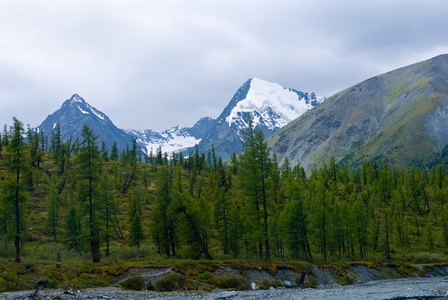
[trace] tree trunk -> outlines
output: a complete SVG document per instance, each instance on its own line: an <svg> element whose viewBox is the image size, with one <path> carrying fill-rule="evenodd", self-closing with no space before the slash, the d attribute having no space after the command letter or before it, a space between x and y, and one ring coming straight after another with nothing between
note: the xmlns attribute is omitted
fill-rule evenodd
<svg viewBox="0 0 448 300"><path fill-rule="evenodd" d="M208 260L213 260L213 259L210 254L205 243L204 242L198 229L186 211L184 207L183 207L181 211L183 212L188 222L191 226L194 232L194 236L195 238L199 243L201 247L204 254Z"/></svg>
<svg viewBox="0 0 448 300"><path fill-rule="evenodd" d="M21 251L20 234L21 230L20 221L19 193L20 172L17 169L16 176L16 184L17 184L15 192L15 222L16 232L14 241L15 245L16 253L15 262L20 263L21 261Z"/></svg>

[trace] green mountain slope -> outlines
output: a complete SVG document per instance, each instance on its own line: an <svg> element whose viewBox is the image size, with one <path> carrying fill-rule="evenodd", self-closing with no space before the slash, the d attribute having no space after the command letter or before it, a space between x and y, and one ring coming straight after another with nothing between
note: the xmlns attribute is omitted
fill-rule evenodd
<svg viewBox="0 0 448 300"><path fill-rule="evenodd" d="M314 165L320 165L333 156L339 161L347 162L351 166L355 167L360 165L364 159L388 163L393 166L401 167L412 164L421 166L431 164L442 151L448 140L448 55L442 55L431 59L405 67L374 77L342 91L329 98L326 102L300 117L278 132L270 139L269 144L282 161L286 156L294 164L299 163L309 170Z"/></svg>

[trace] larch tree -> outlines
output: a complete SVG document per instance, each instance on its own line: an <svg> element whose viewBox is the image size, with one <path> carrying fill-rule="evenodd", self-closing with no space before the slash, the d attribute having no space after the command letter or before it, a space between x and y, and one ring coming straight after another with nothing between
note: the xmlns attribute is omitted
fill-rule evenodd
<svg viewBox="0 0 448 300"><path fill-rule="evenodd" d="M58 181L57 175L53 173L50 180L50 189L48 198L47 209L47 230L49 234L53 236L55 242L57 240L59 228L59 202L57 189Z"/></svg>
<svg viewBox="0 0 448 300"><path fill-rule="evenodd" d="M269 157L269 152L262 131L254 128L253 123L252 116L249 115L248 122L248 127L242 131L243 139L243 148L244 152L241 156L240 181L242 185L243 192L247 199L247 210L249 222L253 222L252 241L258 244L258 250L259 258L263 260L263 243L265 252L265 260L270 261L269 221L268 208L268 183L271 165Z"/></svg>
<svg viewBox="0 0 448 300"><path fill-rule="evenodd" d="M23 125L15 116L13 119L13 124L10 129L8 141L6 148L6 159L9 177L5 181L3 186L6 202L11 203L6 207L12 207L14 218L14 243L16 252L15 261L19 263L21 262L21 254L22 236L24 231L23 224L23 210L24 212L23 204L27 198L27 194L23 180L23 175L28 171L28 165L26 161L26 145L23 138L24 132Z"/></svg>
<svg viewBox="0 0 448 300"><path fill-rule="evenodd" d="M167 255L176 255L176 243L177 239L176 235L177 227L176 229L177 221L176 215L172 213L173 191L173 176L171 170L166 165L157 169L157 184L154 211L153 212L151 222L151 235L157 247L159 253L163 252Z"/></svg>
<svg viewBox="0 0 448 300"><path fill-rule="evenodd" d="M88 226L91 253L93 262L100 262L100 232L99 215L99 193L98 188L100 184L101 158L99 150L96 141L97 138L91 129L85 124L81 134L82 138L77 158L78 168L79 191L78 191L81 201L85 205L88 215Z"/></svg>

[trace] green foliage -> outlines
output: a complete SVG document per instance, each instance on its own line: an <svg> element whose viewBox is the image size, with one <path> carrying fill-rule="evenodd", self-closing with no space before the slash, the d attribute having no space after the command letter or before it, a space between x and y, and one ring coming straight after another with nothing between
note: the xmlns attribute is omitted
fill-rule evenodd
<svg viewBox="0 0 448 300"><path fill-rule="evenodd" d="M144 286L145 279L143 277L139 276L133 276L120 283L120 286L126 289L140 291L138 290L143 290Z"/></svg>
<svg viewBox="0 0 448 300"><path fill-rule="evenodd" d="M211 277L208 282L213 285L220 288L227 289L245 290L248 289L248 285L245 279L241 276L236 275L232 274L234 275L221 276L223 277L213 276Z"/></svg>
<svg viewBox="0 0 448 300"><path fill-rule="evenodd" d="M235 258L248 261L247 266L264 261L282 261L301 270L310 268L309 263L329 263L361 260L427 263L448 261L445 250L448 243L448 185L447 167L443 164L423 169L413 166L399 169L387 164L365 161L359 170L350 169L348 164L339 165L334 158L307 175L301 165L291 166L287 160L278 166L275 156L269 154L261 132L251 127L243 133L245 153L233 156L228 165L215 156L213 149L206 155L197 150L185 158L178 154L169 157L162 153L145 155L145 162L141 162L135 143L119 155L116 148L109 156L99 151L94 133L85 127L81 141L60 141L56 130L49 148L43 137L28 130L29 142L25 143L17 132L24 132L20 122L16 119L13 127L1 134L2 147L0 161L0 257L12 259L20 246L20 257L54 262L58 252L65 259L84 261L90 255L113 263L128 260L140 264L146 261L161 261ZM205 271L212 272L210 264L200 262L202 267L185 276L196 276ZM239 284L223 284L227 280L207 278L201 286L210 287L213 280L222 286ZM41 275L64 282L49 272ZM257 264L275 274L276 268ZM7 279L2 279L3 288L9 284ZM88 278L78 277L78 283Z"/></svg>
<svg viewBox="0 0 448 300"><path fill-rule="evenodd" d="M282 288L284 287L284 283L281 281L276 279L276 281L275 279L273 283L272 283L274 288Z"/></svg>
<svg viewBox="0 0 448 300"><path fill-rule="evenodd" d="M304 287L307 288L313 288L313 289L317 288L317 283L318 283L316 278L312 276L310 276L304 283Z"/></svg>
<svg viewBox="0 0 448 300"><path fill-rule="evenodd" d="M436 253L420 252L410 256L410 261L417 264L423 264L440 263L444 263L448 261L448 257L447 256L442 254L443 253Z"/></svg>
<svg viewBox="0 0 448 300"><path fill-rule="evenodd" d="M129 238L131 246L135 246L140 247L141 242L143 239L143 230L140 215L137 213L133 219L130 229L130 238Z"/></svg>
<svg viewBox="0 0 448 300"><path fill-rule="evenodd" d="M160 291L163 292L177 290L184 289L185 285L186 285L187 279L184 275L177 273L171 273L159 279L154 283L154 287L156 291Z"/></svg>
<svg viewBox="0 0 448 300"><path fill-rule="evenodd" d="M14 240L14 244L16 252L15 259L16 263L21 263L21 247L25 230L24 205L25 201L28 197L26 190L27 185L33 182L29 180L29 166L26 162L26 148L23 135L24 135L23 123L13 117L13 125L8 133L9 139L6 149L5 158L6 168L6 177L2 184L2 221L4 236L6 240ZM8 215L13 215L15 220L8 220Z"/></svg>
<svg viewBox="0 0 448 300"><path fill-rule="evenodd" d="M274 285L269 281L270 280L265 279L264 280L257 282L258 286L263 290L267 290Z"/></svg>
<svg viewBox="0 0 448 300"><path fill-rule="evenodd" d="M105 278L96 274L85 273L81 273L77 278L73 278L71 282L75 288L87 288L102 287L109 286L110 284Z"/></svg>
<svg viewBox="0 0 448 300"><path fill-rule="evenodd" d="M57 279L53 278L49 278L51 279L48 279L46 284L45 287L48 288L54 289L58 288L59 283Z"/></svg>
<svg viewBox="0 0 448 300"><path fill-rule="evenodd" d="M100 179L99 175L101 170L101 158L99 150L96 144L97 137L85 124L81 132L82 140L80 144L78 155L76 157L78 165L77 173L79 185L78 194L80 203L87 217L85 220L87 230L85 233L90 244L91 253L93 262L99 262L100 260L99 252L100 244L100 232L101 230L98 217L102 202L99 201L99 195Z"/></svg>

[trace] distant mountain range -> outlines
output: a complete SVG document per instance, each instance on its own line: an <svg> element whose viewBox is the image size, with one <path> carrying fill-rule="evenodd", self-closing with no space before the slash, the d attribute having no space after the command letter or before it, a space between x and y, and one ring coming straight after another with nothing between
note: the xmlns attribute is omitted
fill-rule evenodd
<svg viewBox="0 0 448 300"><path fill-rule="evenodd" d="M201 151L206 152L214 145L216 154L226 160L234 153L238 153L242 150L241 145L240 130L246 127L248 114L254 115L254 125L263 131L266 138L302 114L324 101L326 97L318 97L313 93L305 93L256 78L252 78L244 83L235 94L228 105L217 119L206 117L201 119L191 128L177 126L159 133L150 129L144 131L119 129L113 123L105 114L88 104L83 98L76 94L64 102L61 108L46 118L38 128L49 134L53 131L57 123L59 123L62 138L64 141L71 137L76 140L80 135L81 129L86 123L98 137L98 143L104 142L109 150L115 141L119 149L123 149L130 144L134 136L140 148L148 153L157 151L160 146L162 151L167 153L178 152L188 153L197 145Z"/></svg>
<svg viewBox="0 0 448 300"><path fill-rule="evenodd" d="M448 142L448 55L441 55L434 58L386 73L369 79L346 89L327 99L324 103L302 115L274 134L268 141L270 149L276 153L281 162L287 157L292 165L299 163L309 171L314 165L318 166L328 162L331 156L354 167L360 166L364 160L387 163L391 166L402 167L412 165L426 167L437 162L448 153L445 148Z"/></svg>
<svg viewBox="0 0 448 300"><path fill-rule="evenodd" d="M256 78L250 79L241 86L217 119L201 118L191 129L177 126L162 132L118 129L105 114L92 107L79 96L74 95L40 125L39 129L50 133L59 121L63 139L79 137L82 125L87 124L99 137L99 142L104 141L109 150L114 140L121 150L131 143L132 138L136 136L139 146L149 152L161 147L163 152L182 152L187 154L196 144L201 152L206 152L214 145L216 154L226 160L233 154L241 151L241 129L245 128L248 114L253 115L256 126L264 132L270 149L276 153L280 163L287 158L293 166L300 163L309 172L313 167L328 163L332 156L339 162L346 163L352 167L359 167L364 160L386 163L394 167L415 166L428 167L448 157L448 55L442 55L376 76L337 93L329 98L318 97L313 93L305 93Z"/></svg>

